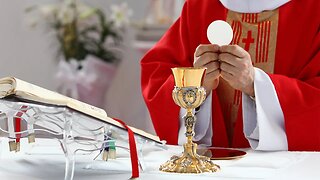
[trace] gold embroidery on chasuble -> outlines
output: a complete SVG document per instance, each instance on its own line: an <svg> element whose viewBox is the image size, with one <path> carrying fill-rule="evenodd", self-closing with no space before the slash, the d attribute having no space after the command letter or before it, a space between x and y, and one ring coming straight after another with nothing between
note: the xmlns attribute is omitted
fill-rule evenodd
<svg viewBox="0 0 320 180"><path fill-rule="evenodd" d="M273 73L274 69L274 64L276 44L278 25L278 9L271 11L267 11L260 13L246 13L244 14L231 11L228 11L227 20L226 20L232 27L234 33L233 38L231 44L236 44L240 46L244 49L249 52L253 65L263 70L268 73ZM242 92L238 90L233 89L226 81L220 78L220 83L217 89L217 92L219 96L219 100L221 105L229 139L229 143L231 144L233 135L233 130L235 126L235 122L237 118L239 108L242 98Z"/></svg>

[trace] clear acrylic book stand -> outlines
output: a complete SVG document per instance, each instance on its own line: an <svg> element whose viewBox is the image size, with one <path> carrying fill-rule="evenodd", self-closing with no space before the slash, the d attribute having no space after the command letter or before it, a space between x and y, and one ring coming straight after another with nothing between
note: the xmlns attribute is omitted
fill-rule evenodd
<svg viewBox="0 0 320 180"><path fill-rule="evenodd" d="M18 101L14 98L0 99L0 135L8 138L10 151L20 151L20 138L28 138L28 142L31 143L35 142L35 138L39 138L43 137L55 139L59 142L65 156L65 180L73 180L75 163L75 153L78 151L91 152L96 151L100 151L104 160L108 158L105 154L112 148L123 148L129 151L128 147L115 145L115 141L128 143L128 138L127 131L118 127L106 123L71 109L67 107L63 107ZM142 156L143 146L149 144L164 148L164 143L160 144L138 135L135 135L136 144L137 146L140 169L144 169L145 167Z"/></svg>

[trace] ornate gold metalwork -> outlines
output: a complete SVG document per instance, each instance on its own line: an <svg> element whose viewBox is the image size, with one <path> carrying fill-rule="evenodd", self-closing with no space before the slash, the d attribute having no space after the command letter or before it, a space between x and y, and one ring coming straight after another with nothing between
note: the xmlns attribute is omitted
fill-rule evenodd
<svg viewBox="0 0 320 180"><path fill-rule="evenodd" d="M193 109L201 105L205 99L206 95L205 88L201 87L206 69L204 68L174 68L172 69L175 81L175 87L172 93L172 96L175 103L181 107L187 109L187 114L183 117L185 122L187 142L184 145L184 153L180 156L174 156L167 162L160 166L160 170L165 172L188 173L217 172L220 168L220 167L212 162L209 157L201 156L196 153L197 148L197 144L192 142L192 139L194 135L194 127L196 120L196 116L192 112Z"/></svg>

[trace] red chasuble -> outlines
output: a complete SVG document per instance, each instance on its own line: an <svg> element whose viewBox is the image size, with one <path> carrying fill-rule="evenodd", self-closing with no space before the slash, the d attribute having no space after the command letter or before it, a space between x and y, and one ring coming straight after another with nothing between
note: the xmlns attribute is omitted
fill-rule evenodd
<svg viewBox="0 0 320 180"><path fill-rule="evenodd" d="M193 55L197 46L201 44L209 44L206 35L207 26L214 20L225 20L231 24L234 32L233 44L237 44L249 52L254 65L268 73L275 87L285 119L285 129L287 136L289 150L320 150L320 55L319 51L320 45L320 0L292 0L276 10L253 14L243 14L229 11L217 0L188 0L183 9L181 16L158 43L155 47L150 50L141 61L142 73L142 86L143 94L151 116L157 135L170 144L177 144L179 127L179 113L180 107L173 103L171 94L174 86L174 81L171 71L171 67L191 67L193 63ZM241 94L221 81L217 90L213 91L212 109L213 133L212 144L216 146L249 147L248 143L243 134L242 119Z"/></svg>

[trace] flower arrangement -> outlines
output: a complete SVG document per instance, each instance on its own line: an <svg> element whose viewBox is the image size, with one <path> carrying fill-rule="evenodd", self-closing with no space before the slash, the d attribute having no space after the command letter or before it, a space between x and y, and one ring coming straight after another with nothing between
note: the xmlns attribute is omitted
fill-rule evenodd
<svg viewBox="0 0 320 180"><path fill-rule="evenodd" d="M98 8L89 6L76 0L65 0L54 4L38 6L34 6L27 9L27 12L37 13L38 14L32 17L36 17L39 19L33 19L32 26L36 26L42 21L51 30L52 30L59 44L58 49L58 55L61 56L67 61L73 60L80 61L84 60L87 56L91 55L96 57L107 63L118 63L120 59L119 55L118 48L122 40L122 36L124 31L124 27L129 23L129 18L133 12L128 7L126 3L111 6L111 13L109 18L103 10Z"/></svg>

